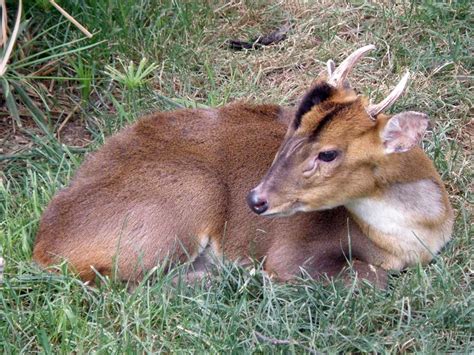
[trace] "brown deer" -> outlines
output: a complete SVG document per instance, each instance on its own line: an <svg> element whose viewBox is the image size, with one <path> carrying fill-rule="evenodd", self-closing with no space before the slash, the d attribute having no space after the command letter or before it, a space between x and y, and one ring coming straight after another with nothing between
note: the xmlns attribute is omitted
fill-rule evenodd
<svg viewBox="0 0 474 355"><path fill-rule="evenodd" d="M280 281L292 280L304 270L312 277L346 275L348 269L380 286L386 283L386 270L398 270L418 262L427 263L451 237L453 214L446 191L431 161L417 145L427 127L427 115L414 112L399 113L391 117L382 114L400 95L407 80L407 75L387 98L377 105L371 105L348 85L346 78L356 62L374 46L366 46L354 52L336 70L332 61L328 61L327 76L317 80L296 111L275 105L237 103L214 109L181 110L149 115L110 138L102 148L87 158L68 187L54 197L42 217L34 249L34 260L45 267L65 259L83 280L92 281L98 272L109 276L116 270L120 280L138 281L146 271L166 262L167 266L188 261L195 263L192 275L201 275L219 256L245 264L255 260L264 260L264 270Z"/></svg>

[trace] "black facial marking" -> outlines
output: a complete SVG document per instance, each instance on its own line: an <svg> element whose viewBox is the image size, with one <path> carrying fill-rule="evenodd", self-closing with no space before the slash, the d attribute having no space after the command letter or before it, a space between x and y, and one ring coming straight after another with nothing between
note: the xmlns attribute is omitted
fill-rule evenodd
<svg viewBox="0 0 474 355"><path fill-rule="evenodd" d="M333 91L333 87L326 83L322 83L317 85L308 92L305 95L296 113L295 119L293 123L295 130L300 126L303 115L310 111L312 107L328 99L332 95Z"/></svg>
<svg viewBox="0 0 474 355"><path fill-rule="evenodd" d="M309 137L309 141L315 142L318 137L324 128L339 112L349 106L351 103L347 104L341 104L336 106L325 116L321 119L318 125L314 130Z"/></svg>

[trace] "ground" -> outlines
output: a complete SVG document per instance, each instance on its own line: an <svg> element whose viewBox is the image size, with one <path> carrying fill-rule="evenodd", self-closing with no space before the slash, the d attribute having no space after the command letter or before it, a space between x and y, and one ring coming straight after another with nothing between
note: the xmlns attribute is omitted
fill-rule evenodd
<svg viewBox="0 0 474 355"><path fill-rule="evenodd" d="M28 352L225 352L473 352L473 248L471 227L473 103L472 60L472 5L470 1L440 2L324 1L247 1L211 2L132 0L57 1L94 35L90 40L44 0L25 1L20 31L5 74L1 77L0 116L0 253L5 260L5 276L0 288L0 349L7 353ZM222 267L211 282L188 287L171 283L174 275L162 275L158 269L133 292L107 279L97 288L89 288L68 274L48 275L31 264L32 245L42 211L57 190L66 185L87 152L98 148L107 137L150 110L167 110L179 107L218 106L240 99L294 105L330 58L339 61L355 49L372 42L378 48L359 64L350 81L375 102L384 96L408 68L412 74L409 87L392 111L417 110L429 114L432 127L423 144L446 184L457 216L453 240L430 265L391 275L389 290L381 291L356 283L351 288L304 279L294 285L271 283L258 268L241 269L230 263ZM288 24L292 25L284 41L255 50L233 51L226 46L229 39L250 40ZM7 1L10 35L15 21L17 1Z"/></svg>

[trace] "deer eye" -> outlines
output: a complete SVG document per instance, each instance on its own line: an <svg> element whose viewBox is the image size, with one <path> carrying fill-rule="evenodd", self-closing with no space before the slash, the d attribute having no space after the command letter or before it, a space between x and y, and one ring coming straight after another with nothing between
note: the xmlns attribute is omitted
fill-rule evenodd
<svg viewBox="0 0 474 355"><path fill-rule="evenodd" d="M338 152L334 150L332 150L328 151L320 152L318 156L318 159L324 161L324 162L328 162L332 161L337 157L338 153Z"/></svg>

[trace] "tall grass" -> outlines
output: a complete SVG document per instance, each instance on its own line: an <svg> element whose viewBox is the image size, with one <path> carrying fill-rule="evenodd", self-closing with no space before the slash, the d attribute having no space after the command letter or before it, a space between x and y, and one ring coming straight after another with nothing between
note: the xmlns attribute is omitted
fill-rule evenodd
<svg viewBox="0 0 474 355"><path fill-rule="evenodd" d="M471 123L470 111L473 102L472 69L472 6L469 1L445 2L402 2L395 5L364 1L350 4L323 0L310 4L295 2L200 2L165 0L94 0L58 2L94 35L90 40L45 1L26 1L17 40L4 77L0 102L1 127L0 176L0 252L5 260L4 282L0 286L0 349L6 353L29 352L61 353L78 352L297 352L473 352L472 236L471 207L472 198ZM381 291L362 285L345 288L337 284L324 285L305 278L295 285L274 284L261 273L259 265L249 271L226 263L211 281L188 286L172 284L178 270L167 276L157 270L132 292L108 279L97 289L87 288L71 274L49 275L30 264L32 245L41 213L56 191L67 184L86 152L98 148L105 138L149 110L168 110L183 106L216 106L241 98L293 105L330 57L338 61L352 50L370 42L379 48L371 58L362 62L352 76L352 83L375 101L383 96L407 68L415 74L406 93L393 110L415 109L430 114L433 130L424 143L448 187L457 216L454 239L430 265L391 275L389 291ZM294 24L286 42L256 51L232 52L224 45L229 38L250 38L279 26L289 20ZM7 2L10 25L14 22L17 2Z"/></svg>

